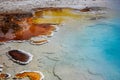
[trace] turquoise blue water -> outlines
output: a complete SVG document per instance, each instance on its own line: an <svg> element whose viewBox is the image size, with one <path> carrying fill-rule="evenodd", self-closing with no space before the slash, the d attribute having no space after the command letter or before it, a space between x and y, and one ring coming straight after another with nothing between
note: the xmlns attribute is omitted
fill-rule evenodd
<svg viewBox="0 0 120 80"><path fill-rule="evenodd" d="M91 26L88 26L81 30L80 31L72 32L68 35L66 37L63 43L67 46L66 47L65 51L68 51L68 53L65 57L65 63L72 64L74 68L78 69L79 68L84 71L87 71L89 75L99 76L103 79L100 80L120 80L120 18L112 18L114 19L105 20L97 23ZM92 78L88 80L99 80L101 79L97 79Z"/></svg>

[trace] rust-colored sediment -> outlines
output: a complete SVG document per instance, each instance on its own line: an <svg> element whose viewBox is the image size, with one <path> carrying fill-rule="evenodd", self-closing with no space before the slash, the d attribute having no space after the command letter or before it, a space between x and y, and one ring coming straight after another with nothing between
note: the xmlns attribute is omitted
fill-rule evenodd
<svg viewBox="0 0 120 80"><path fill-rule="evenodd" d="M0 80L2 79L6 79L10 77L10 74L8 74L0 73Z"/></svg>
<svg viewBox="0 0 120 80"><path fill-rule="evenodd" d="M66 17L73 18L77 18L81 16L77 13L74 13L74 10L76 9L68 8L38 8L40 9L35 9L33 13L32 12L30 13L8 13L0 14L0 42L4 42L14 40L28 40L32 37L39 36L44 36L42 35L46 36L51 35L55 29L56 28L52 25L57 25L62 23L62 22L66 20Z"/></svg>
<svg viewBox="0 0 120 80"><path fill-rule="evenodd" d="M21 62L26 62L29 58L30 57L26 54L20 51L16 50L12 50L7 53L13 58L13 59L23 61Z"/></svg>
<svg viewBox="0 0 120 80"><path fill-rule="evenodd" d="M49 25L45 24L33 24L29 26L26 26L26 29L22 30L19 31L15 33L16 38L15 36L14 40L27 40L31 38L32 37L38 36L42 35L40 36L45 35L46 36L51 34L54 29L55 29L54 26Z"/></svg>
<svg viewBox="0 0 120 80"><path fill-rule="evenodd" d="M19 73L14 76L16 77L14 78L19 79L27 77L31 80L42 80L44 77L42 73L38 72L21 72L23 73Z"/></svg>
<svg viewBox="0 0 120 80"><path fill-rule="evenodd" d="M23 18L19 21L14 21L7 24L7 26L3 25L3 26L4 27L0 26L1 30L0 28L0 42L3 42L13 40L26 40L30 39L30 38L35 36L46 35L46 36L51 34L54 29L55 31L55 27L51 25L47 24L35 24L31 22L31 18ZM15 26L10 26L9 24L13 24L14 25L14 24L17 26L13 27Z"/></svg>
<svg viewBox="0 0 120 80"><path fill-rule="evenodd" d="M21 64L28 64L32 59L32 55L30 53L20 50L11 50L7 52L8 57L15 62Z"/></svg>

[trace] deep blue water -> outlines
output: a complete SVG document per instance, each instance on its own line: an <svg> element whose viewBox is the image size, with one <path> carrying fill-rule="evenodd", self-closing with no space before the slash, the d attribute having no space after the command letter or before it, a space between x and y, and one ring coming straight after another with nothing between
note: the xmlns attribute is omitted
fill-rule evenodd
<svg viewBox="0 0 120 80"><path fill-rule="evenodd" d="M91 73L100 75L101 76L103 80L120 80L120 19L118 18L112 18L114 19L107 20L97 23L94 25L85 27L85 28L79 31L73 32L72 32L68 35L67 35L65 40L64 41L64 45L65 43L67 47L66 51L69 51L69 55L68 53L66 57L65 55L66 63L72 64L73 62L74 67L79 67L85 70L89 70ZM93 78L92 80L94 80Z"/></svg>

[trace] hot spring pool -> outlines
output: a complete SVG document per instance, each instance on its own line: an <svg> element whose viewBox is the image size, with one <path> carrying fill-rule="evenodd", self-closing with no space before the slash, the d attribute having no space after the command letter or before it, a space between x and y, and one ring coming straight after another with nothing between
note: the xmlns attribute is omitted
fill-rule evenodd
<svg viewBox="0 0 120 80"><path fill-rule="evenodd" d="M74 67L73 73L77 75L82 77L81 73L82 75L83 73L86 78L85 80L120 80L120 27L119 18L113 18L111 19L102 21L95 24L91 26L88 26L83 29L80 31L72 32L69 34L67 34L67 35L63 42L66 47L64 50L64 51L68 51L67 55L65 56L64 57L65 60L62 62L68 65L71 65L73 69ZM79 80L81 79L75 78L75 80Z"/></svg>

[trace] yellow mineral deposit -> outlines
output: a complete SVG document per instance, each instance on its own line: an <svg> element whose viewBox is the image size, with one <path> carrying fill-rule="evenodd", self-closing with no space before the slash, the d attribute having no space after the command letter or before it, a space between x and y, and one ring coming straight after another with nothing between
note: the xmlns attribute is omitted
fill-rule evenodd
<svg viewBox="0 0 120 80"><path fill-rule="evenodd" d="M72 19L77 18L75 19L80 18L80 13L76 12L77 10L76 9L68 8L41 8L37 10L34 14L35 17L33 18L33 22L39 24L37 23L41 24L39 23L44 24L42 23L52 24L60 24L66 20L70 19L71 18Z"/></svg>

